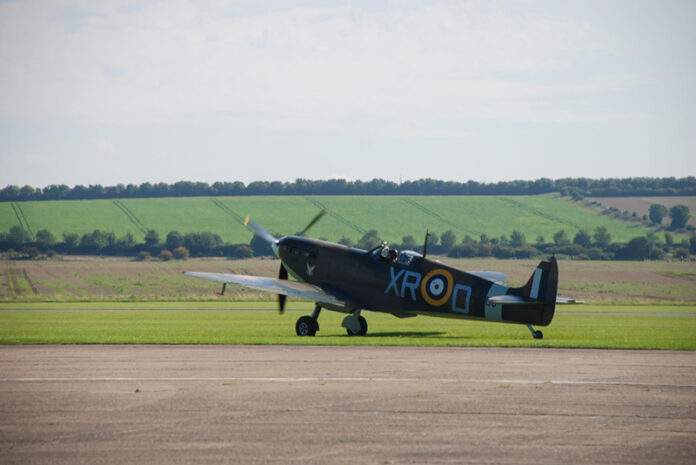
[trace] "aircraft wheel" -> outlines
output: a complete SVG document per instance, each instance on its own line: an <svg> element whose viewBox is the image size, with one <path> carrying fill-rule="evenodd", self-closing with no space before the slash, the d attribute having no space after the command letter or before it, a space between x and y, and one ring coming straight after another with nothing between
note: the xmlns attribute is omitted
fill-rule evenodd
<svg viewBox="0 0 696 465"><path fill-rule="evenodd" d="M359 335L361 336L365 336L367 334L368 330L368 324L365 318L361 316L359 316L360 327L360 331Z"/></svg>
<svg viewBox="0 0 696 465"><path fill-rule="evenodd" d="M299 336L315 336L318 326L317 322L310 316L302 316L297 320L296 325L296 334Z"/></svg>
<svg viewBox="0 0 696 465"><path fill-rule="evenodd" d="M368 330L368 326L367 322L365 318L359 315L358 319L360 327L360 330L356 333L349 329L347 329L347 334L350 336L364 336L366 335Z"/></svg>
<svg viewBox="0 0 696 465"><path fill-rule="evenodd" d="M533 338L536 339L543 339L543 335L542 331L538 330L535 330L533 333Z"/></svg>

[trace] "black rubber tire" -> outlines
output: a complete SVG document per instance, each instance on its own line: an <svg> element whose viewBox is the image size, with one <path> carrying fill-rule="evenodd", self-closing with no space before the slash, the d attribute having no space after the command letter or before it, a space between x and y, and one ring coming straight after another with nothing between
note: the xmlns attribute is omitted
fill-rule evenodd
<svg viewBox="0 0 696 465"><path fill-rule="evenodd" d="M538 330L535 330L533 333L533 338L536 339L543 339L543 335L542 331Z"/></svg>
<svg viewBox="0 0 696 465"><path fill-rule="evenodd" d="M368 330L368 324L366 320L363 316L359 316L360 330L359 334L357 335L364 336L367 334Z"/></svg>
<svg viewBox="0 0 696 465"><path fill-rule="evenodd" d="M297 320L296 325L296 334L299 336L315 336L316 332L318 329L318 325L314 319L310 316L302 316Z"/></svg>
<svg viewBox="0 0 696 465"><path fill-rule="evenodd" d="M346 329L348 336L364 336L366 335L368 330L368 326L367 322L365 318L359 315L358 319L360 326L360 330L356 333L355 333L349 329Z"/></svg>

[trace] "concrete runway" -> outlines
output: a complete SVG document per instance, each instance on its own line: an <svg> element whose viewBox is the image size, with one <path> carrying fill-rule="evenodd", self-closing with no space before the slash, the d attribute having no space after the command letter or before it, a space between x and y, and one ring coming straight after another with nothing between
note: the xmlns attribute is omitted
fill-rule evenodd
<svg viewBox="0 0 696 465"><path fill-rule="evenodd" d="M245 346L0 346L0 463L110 464L273 463L321 464L466 463L552 464L647 463L696 463L696 352L596 350Z"/></svg>

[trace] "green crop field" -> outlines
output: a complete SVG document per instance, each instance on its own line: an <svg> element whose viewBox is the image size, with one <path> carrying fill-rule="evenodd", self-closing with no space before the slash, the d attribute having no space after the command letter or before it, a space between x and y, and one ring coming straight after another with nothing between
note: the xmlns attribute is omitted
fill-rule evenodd
<svg viewBox="0 0 696 465"><path fill-rule="evenodd" d="M402 237L410 234L420 240L426 229L440 233L451 228L461 239L466 233L476 237L483 233L493 236L508 235L515 229L521 230L531 242L540 234L549 240L556 231L564 228L570 236L580 229L593 230L598 226L606 226L615 240L623 241L648 232L645 228L611 218L554 195L536 196L315 196L204 197L100 200L0 202L0 231L7 231L12 225L20 225L33 233L46 228L58 237L65 232L84 233L99 229L121 235L128 232L141 239L146 229L156 229L162 236L174 229L184 233L206 231L218 233L227 241L235 243L249 242L250 234L242 224L243 218L248 214L272 231L287 234L298 231L323 207L330 213L312 230L312 236L336 240L345 235L356 240L368 229L377 229L385 240L400 242Z"/></svg>
<svg viewBox="0 0 696 465"><path fill-rule="evenodd" d="M696 350L696 306L568 306L558 309L553 323L544 329L544 340L533 340L524 325L516 325L423 317L400 320L390 315L364 312L371 329L366 337L348 337L340 324L343 315L325 310L319 318L321 328L316 337L301 338L294 335L294 320L310 311L310 304L292 303L285 315L277 315L271 303L223 302L192 303L170 302L147 303L25 304L0 304L0 344L63 344L86 343L140 344L258 344L368 345L544 347L558 347Z"/></svg>

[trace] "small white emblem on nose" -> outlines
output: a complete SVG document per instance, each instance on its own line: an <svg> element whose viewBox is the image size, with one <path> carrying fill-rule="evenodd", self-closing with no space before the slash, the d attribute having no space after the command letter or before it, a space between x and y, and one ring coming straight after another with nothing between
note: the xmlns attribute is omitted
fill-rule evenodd
<svg viewBox="0 0 696 465"><path fill-rule="evenodd" d="M310 276L312 276L316 265L311 265L308 263L306 264L307 274Z"/></svg>

